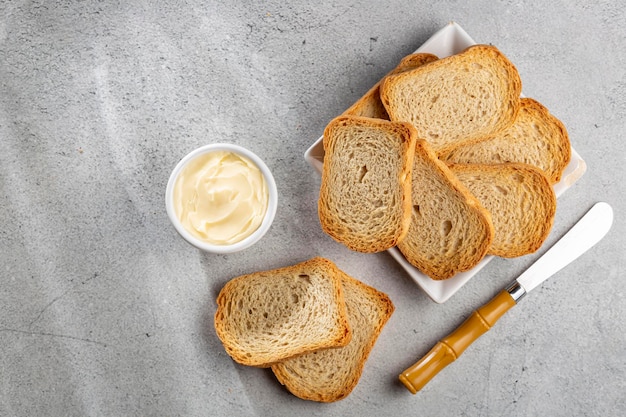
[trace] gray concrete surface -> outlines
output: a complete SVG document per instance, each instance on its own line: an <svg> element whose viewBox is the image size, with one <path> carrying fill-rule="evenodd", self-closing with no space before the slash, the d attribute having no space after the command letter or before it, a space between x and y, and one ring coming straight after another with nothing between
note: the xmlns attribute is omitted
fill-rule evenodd
<svg viewBox="0 0 626 417"><path fill-rule="evenodd" d="M0 416L290 416L294 415L607 416L626 415L625 224L626 22L624 8L619 1L426 1L218 2L184 1L122 1L0 1ZM585 256L536 290L415 397L397 382L397 375L537 258L539 253L513 260L496 259L445 304L434 304L386 253L367 255L349 252L321 232L316 215L319 176L304 162L303 152L318 138L327 122L351 104L398 61L451 20L457 21L477 42L496 44L518 66L526 94L542 102L567 125L573 145L589 166L586 175L560 198L550 245L597 201L608 201L617 215L611 233ZM268 370L243 367L231 362L211 327L216 294L226 281L239 274L296 263L317 255L329 257L347 272L389 294L397 309L374 348L358 386L347 399L329 405L299 400L282 388ZM170 170L185 153L201 145L219 141L242 144L260 155L273 170L281 197L274 225L259 245L238 254L220 256L201 253L181 240L169 223L164 210L164 189Z"/></svg>

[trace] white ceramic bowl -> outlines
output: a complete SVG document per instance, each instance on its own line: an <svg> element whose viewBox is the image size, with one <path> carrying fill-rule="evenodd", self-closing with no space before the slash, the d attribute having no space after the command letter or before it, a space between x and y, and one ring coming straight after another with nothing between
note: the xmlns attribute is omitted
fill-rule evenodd
<svg viewBox="0 0 626 417"><path fill-rule="evenodd" d="M219 254L224 254L237 252L249 247L261 239L269 229L276 214L278 196L276 184L272 174L268 167L257 155L246 149L238 145L222 143L216 143L203 146L187 154L176 166L170 175L166 190L166 209L169 218L178 233L189 243L197 248L207 252ZM263 220L260 226L250 235L242 240L232 244L224 245L215 245L202 240L194 236L188 231L184 227L175 212L173 197L174 193L174 184L179 174L188 162L200 155L217 151L229 151L247 158L251 161L259 168L263 175L267 185L269 196L268 206Z"/></svg>

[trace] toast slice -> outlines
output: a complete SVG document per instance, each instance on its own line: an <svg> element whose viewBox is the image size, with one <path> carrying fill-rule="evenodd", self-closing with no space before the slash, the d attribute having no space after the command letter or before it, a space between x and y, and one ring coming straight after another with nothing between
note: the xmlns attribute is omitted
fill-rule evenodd
<svg viewBox="0 0 626 417"><path fill-rule="evenodd" d="M532 165L543 170L553 184L559 182L562 174L571 158L571 147L567 131L563 123L551 114L546 107L535 100L530 98L522 98L520 110L513 125L489 139L478 143L460 146L456 147L446 154L439 157L449 163L476 164L484 164L510 162L519 162Z"/></svg>
<svg viewBox="0 0 626 417"><path fill-rule="evenodd" d="M266 367L294 356L324 348L343 346L349 342L351 337L339 271L331 261L318 257L292 266L240 276L229 281L222 289L217 298L217 309L214 320L216 332L227 352L235 361L244 365Z"/></svg>
<svg viewBox="0 0 626 417"><path fill-rule="evenodd" d="M363 96L344 112L343 115L349 115L389 120L389 117L380 99L380 94L379 89L381 81L379 81ZM404 57L396 67L386 75L391 75L406 71L411 69L416 68L438 59L436 55L425 53L416 53Z"/></svg>
<svg viewBox="0 0 626 417"><path fill-rule="evenodd" d="M496 234L487 253L507 258L520 256L535 252L543 244L552 227L556 211L556 196L548 178L538 169L527 164L515 163L506 163L502 164L474 164L452 165L451 170L457 177L472 193L490 213Z"/></svg>
<svg viewBox="0 0 626 417"><path fill-rule="evenodd" d="M318 206L318 213L322 229L329 235L352 250L369 253L383 251L396 245L406 234L410 220L411 171L416 139L415 129L410 124L352 116L340 116L329 123L325 130L323 142L325 152Z"/></svg>
<svg viewBox="0 0 626 417"><path fill-rule="evenodd" d="M321 350L286 360L272 366L272 370L281 384L285 385L288 390L301 399L324 402L331 402L341 400L350 394L359 381L366 361L380 333L394 311L393 304L387 295L341 272L343 289L347 307L348 317L353 334L350 343L344 347Z"/></svg>
<svg viewBox="0 0 626 417"><path fill-rule="evenodd" d="M417 140L412 177L412 211L410 228L405 238L398 244L398 248L408 261L423 273L436 280L448 279L460 272L469 270L480 262L487 252L493 239L494 231L489 213L462 183L456 177L445 163L439 160L434 152L425 140Z"/></svg>
<svg viewBox="0 0 626 417"><path fill-rule="evenodd" d="M385 77L380 87L380 97L391 120L410 122L415 126L420 136L429 142L436 153L444 153L450 148L483 140L503 130L513 123L520 107L521 80L515 67L497 48L487 45L476 45L468 48L461 53L432 62L427 65L398 74Z"/></svg>

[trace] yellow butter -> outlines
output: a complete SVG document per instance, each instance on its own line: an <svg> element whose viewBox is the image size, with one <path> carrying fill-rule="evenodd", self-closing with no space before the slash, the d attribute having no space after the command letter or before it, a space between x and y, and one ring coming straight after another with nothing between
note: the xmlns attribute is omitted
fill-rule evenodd
<svg viewBox="0 0 626 417"><path fill-rule="evenodd" d="M230 151L213 151L196 157L189 162L178 175L174 187L174 196L175 212L185 229L197 238L215 245L227 245L241 241L253 233L261 224L267 210L269 197L267 185L264 176L257 166L247 158Z"/></svg>

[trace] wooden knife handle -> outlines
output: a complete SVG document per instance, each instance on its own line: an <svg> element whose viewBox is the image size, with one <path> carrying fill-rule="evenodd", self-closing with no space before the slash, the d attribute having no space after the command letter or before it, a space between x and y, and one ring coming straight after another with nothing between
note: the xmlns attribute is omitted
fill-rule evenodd
<svg viewBox="0 0 626 417"><path fill-rule="evenodd" d="M437 343L428 354L415 364L403 372L399 377L400 381L414 394L421 389L440 371L459 357L468 346L490 329L503 314L517 303L507 290L503 290L485 305L474 311L468 319L452 333Z"/></svg>

